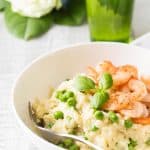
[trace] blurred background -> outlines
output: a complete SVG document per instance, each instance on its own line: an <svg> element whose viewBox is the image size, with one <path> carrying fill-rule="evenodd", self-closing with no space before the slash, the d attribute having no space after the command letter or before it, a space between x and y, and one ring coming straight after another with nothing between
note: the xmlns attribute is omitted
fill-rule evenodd
<svg viewBox="0 0 150 150"><path fill-rule="evenodd" d="M150 0L86 0L88 1L80 0L39 0L37 4L35 0L8 0L10 1L0 0L0 53L0 114L0 150L15 150L19 149L26 150L39 150L27 139L26 139L15 121L11 108L11 90L13 83L19 72L35 58L45 53L68 45L93 41L119 41L127 43L150 31ZM86 9L86 4L87 6L87 12Z"/></svg>

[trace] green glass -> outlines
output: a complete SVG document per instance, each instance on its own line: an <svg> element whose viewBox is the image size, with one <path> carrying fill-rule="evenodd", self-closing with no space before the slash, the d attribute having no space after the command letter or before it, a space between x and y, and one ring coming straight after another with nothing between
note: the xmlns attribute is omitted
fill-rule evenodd
<svg viewBox="0 0 150 150"><path fill-rule="evenodd" d="M131 26L132 14L133 10L134 0L86 0L87 9L87 13L90 31L91 36L91 40L96 41L111 41L128 42L130 38L131 32Z"/></svg>

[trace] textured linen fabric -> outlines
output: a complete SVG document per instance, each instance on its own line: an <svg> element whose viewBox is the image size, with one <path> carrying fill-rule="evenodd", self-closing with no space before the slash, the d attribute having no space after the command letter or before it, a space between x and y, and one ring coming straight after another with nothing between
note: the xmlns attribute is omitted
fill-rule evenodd
<svg viewBox="0 0 150 150"><path fill-rule="evenodd" d="M10 34L7 30L5 26L3 14L0 14L0 150L37 150L36 146L35 146L26 139L23 133L19 127L14 117L12 112L11 99L11 90L13 83L19 72L34 59L41 55L50 51L54 51L55 49L63 47L77 43L88 42L89 40L89 36L88 29L87 25L83 25L79 27L73 27L55 26L45 34L41 37L30 41L26 41L16 38Z"/></svg>

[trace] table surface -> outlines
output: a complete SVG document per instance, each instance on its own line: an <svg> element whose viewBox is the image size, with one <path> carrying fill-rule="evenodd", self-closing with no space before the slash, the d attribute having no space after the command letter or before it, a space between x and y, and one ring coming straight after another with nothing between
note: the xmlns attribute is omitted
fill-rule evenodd
<svg viewBox="0 0 150 150"><path fill-rule="evenodd" d="M86 42L90 41L89 40L89 34L87 25L83 25L79 27L73 27L55 26L47 33L43 36L37 39L30 41L26 41L18 39L14 37L9 33L8 33L4 23L4 19L2 14L0 14L0 53L1 51L0 58L0 119L0 150L20 150L37 150L36 146L31 143L25 137L18 126L12 112L11 107L11 91L12 85L18 73L28 64L35 58L46 52L56 50L54 49L77 43ZM150 47L149 41L145 45L148 47Z"/></svg>
<svg viewBox="0 0 150 150"><path fill-rule="evenodd" d="M7 30L4 23L4 19L2 14L0 14L0 53L1 51L0 58L0 119L0 150L27 150L37 150L35 146L26 139L18 126L14 117L11 108L11 89L14 81L18 73L35 58L39 56L44 53L55 50L57 48L63 47L72 44L78 43L85 42L89 41L89 36L87 24L79 27L73 27L55 26L47 33L43 36L37 39L30 41L26 41L18 39L12 36Z"/></svg>

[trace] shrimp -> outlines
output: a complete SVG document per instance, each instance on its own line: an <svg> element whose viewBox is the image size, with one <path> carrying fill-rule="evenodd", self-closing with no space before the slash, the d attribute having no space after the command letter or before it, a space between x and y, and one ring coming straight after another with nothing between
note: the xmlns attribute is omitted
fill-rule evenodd
<svg viewBox="0 0 150 150"><path fill-rule="evenodd" d="M103 73L106 72L111 74L113 79L113 87L116 88L122 85L127 83L132 77L135 78L137 78L138 75L137 70L134 66L128 65L126 65L119 67L114 66L110 61L104 61L104 62L97 65L96 68L90 67L88 67L88 73L89 77L90 77L94 80L97 85L98 83L98 82Z"/></svg>
<svg viewBox="0 0 150 150"><path fill-rule="evenodd" d="M104 61L104 62L99 64L96 68L96 72L97 71L99 75L99 79L100 77L103 74L101 73L107 72L111 74L113 78L115 88L117 86L118 86L122 85L126 83L131 79L129 78L137 78L138 76L138 72L136 67L130 65L126 65L119 67L114 66L110 61Z"/></svg>
<svg viewBox="0 0 150 150"><path fill-rule="evenodd" d="M143 81L144 82L146 86L148 91L150 92L150 76L141 76L141 81Z"/></svg>
<svg viewBox="0 0 150 150"><path fill-rule="evenodd" d="M123 86L120 92L117 92L110 94L110 98L106 104L104 105L104 109L109 110L113 110L117 111L123 109L124 109L131 105L131 103L138 101L140 101L146 96L147 92L146 88L143 82L140 81L135 79L131 79L128 83L128 84Z"/></svg>
<svg viewBox="0 0 150 150"><path fill-rule="evenodd" d="M116 67L109 61L105 61L101 63L99 63L96 67L96 68L90 66L89 65L87 69L88 73L87 75L92 79L93 79L93 80L97 85L98 83L98 82L103 73L106 72L112 74L114 74L116 71Z"/></svg>
<svg viewBox="0 0 150 150"><path fill-rule="evenodd" d="M116 74L113 75L113 87L117 88L118 87L128 82L130 78L131 77L129 73L124 73L126 72L120 71L118 70Z"/></svg>
<svg viewBox="0 0 150 150"><path fill-rule="evenodd" d="M150 123L150 117L145 118L143 117L139 118L136 118L132 119L134 123L145 125L149 125Z"/></svg>
<svg viewBox="0 0 150 150"><path fill-rule="evenodd" d="M125 65L117 67L114 65L109 61L105 61L102 63L98 64L95 68L90 66L88 68L88 76L92 79L93 79L96 84L98 84L100 77L101 79L102 74L106 72L111 74L113 79L113 85L111 89L109 90L110 96L109 100L104 104L103 109L106 110L110 110L118 112L125 116L130 117L134 119L138 119L140 120L135 120L135 122L141 122L141 124L146 124L150 122L150 118L147 119L148 116L150 116L150 93L148 93L148 89L150 92L150 77L141 77L141 80L138 80L138 73L137 68L131 65Z"/></svg>
<svg viewBox="0 0 150 150"><path fill-rule="evenodd" d="M90 78L97 84L98 82L98 76L99 76L97 71L95 70L96 69L91 66L88 66L87 71L89 72L87 73Z"/></svg>
<svg viewBox="0 0 150 150"><path fill-rule="evenodd" d="M135 118L144 117L148 117L149 115L149 111L146 106L147 105L145 105L140 102L136 102L132 103L132 108L120 110L120 113L126 116L126 117Z"/></svg>
<svg viewBox="0 0 150 150"><path fill-rule="evenodd" d="M128 65L123 65L125 66L118 67L117 72L113 75L113 79L114 85L115 87L120 86L126 83L132 78L137 78L138 75L137 70L134 66Z"/></svg>
<svg viewBox="0 0 150 150"><path fill-rule="evenodd" d="M118 68L119 70L130 74L131 77L136 78L138 77L138 72L136 67L131 65L125 65L123 66L122 66Z"/></svg>
<svg viewBox="0 0 150 150"><path fill-rule="evenodd" d="M118 88L119 91L127 93L128 92L130 92L130 90L128 86L128 84L125 84L119 87Z"/></svg>
<svg viewBox="0 0 150 150"><path fill-rule="evenodd" d="M128 86L131 92L132 96L135 101L141 101L147 94L147 90L145 84L141 81L136 79L132 79L128 82Z"/></svg>
<svg viewBox="0 0 150 150"><path fill-rule="evenodd" d="M101 75L105 72L107 72L111 74L114 74L116 72L117 68L109 61L105 61L107 60L103 61L104 62L100 63L96 66L96 70L99 74L100 75Z"/></svg>
<svg viewBox="0 0 150 150"><path fill-rule="evenodd" d="M141 102L146 105L150 112L150 102Z"/></svg>
<svg viewBox="0 0 150 150"><path fill-rule="evenodd" d="M150 93L149 93L140 101L150 103Z"/></svg>
<svg viewBox="0 0 150 150"><path fill-rule="evenodd" d="M113 93L110 95L110 99L108 101L103 107L103 109L107 110L118 111L122 109L123 109L127 108L130 104L132 100L132 98L130 94L131 93L118 92L114 92L116 93Z"/></svg>

